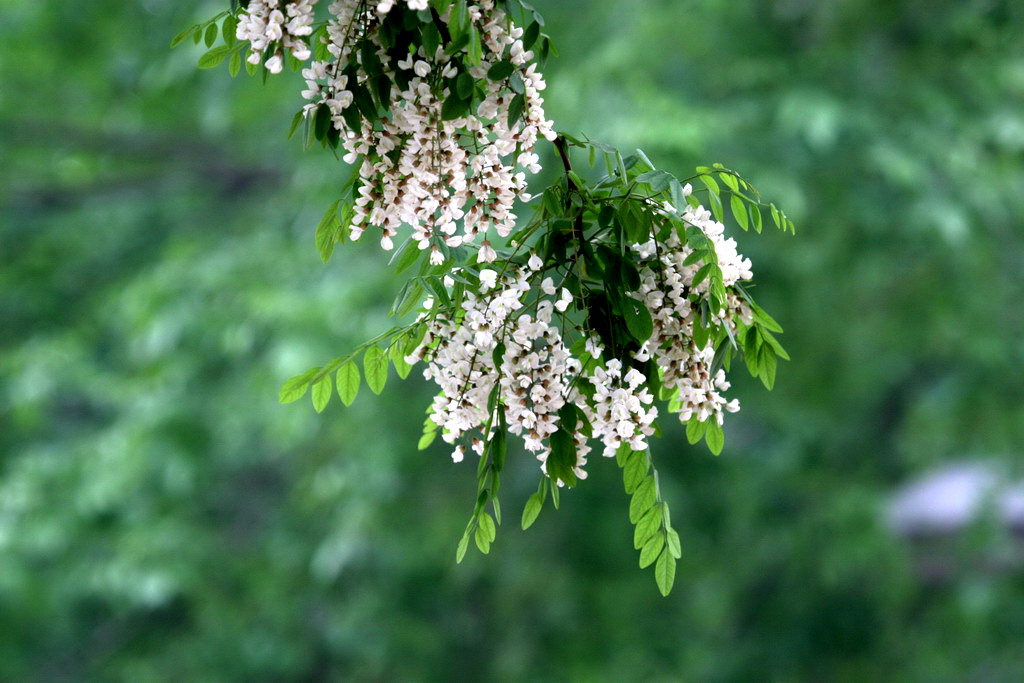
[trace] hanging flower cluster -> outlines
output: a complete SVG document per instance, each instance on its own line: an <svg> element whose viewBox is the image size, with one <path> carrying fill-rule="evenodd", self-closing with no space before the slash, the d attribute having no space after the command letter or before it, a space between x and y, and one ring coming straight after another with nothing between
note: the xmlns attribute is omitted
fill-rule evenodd
<svg viewBox="0 0 1024 683"><path fill-rule="evenodd" d="M555 310L564 311L571 299L566 290L557 301L545 298L525 300L536 288L530 284L541 261L533 256L527 268L511 268L500 277L492 268L479 271L481 295L467 293L459 311L445 311L421 316L427 320L424 338L406 361L412 363L424 358L428 363L423 376L437 383L441 391L434 401L429 419L442 429L443 440L456 445L452 458L459 463L468 448L481 457L498 423L494 420L497 406L503 407L508 431L523 438L525 449L536 454L544 469L551 449L545 442L558 430L558 414L565 406L574 404L580 396L571 386L581 370L581 363L572 356L563 342L559 327L551 322ZM576 477L585 479L586 436L575 431L573 435L583 447L578 449L573 467ZM423 307L430 312L434 307L434 298L428 297ZM548 291L554 292L547 279Z"/></svg>
<svg viewBox="0 0 1024 683"><path fill-rule="evenodd" d="M625 156L607 145L556 134L543 109L544 80L537 68L551 49L538 14L521 1L518 25L511 18L517 0L333 0L319 23L314 16L316 0L248 0L244 8L192 27L174 39L204 40L210 49L199 61L206 68L229 58L229 72L236 74L247 49L248 72L279 73L286 64L303 73L305 104L292 123L356 168L349 183L316 228L316 245L326 263L336 244L370 233L389 251L404 237L396 259L398 272L418 266L397 297L391 311L399 317L420 311L414 322L393 328L348 353L287 381L280 392L284 403L310 392L317 411L325 410L335 389L344 405L351 404L363 383L380 394L392 367L403 379L422 361L424 377L440 390L429 407L420 449L440 435L457 463L472 455L478 470L477 502L456 553L461 561L470 539L486 554L501 523L500 486L511 434L540 463L541 481L523 510L522 527L531 526L549 496L557 507L561 490L584 480L592 443L621 466L641 567L653 564L659 589L669 592L681 546L660 491L648 444L664 411L677 414L692 444L703 439L714 454L723 450L725 414L739 410L738 400L726 398L732 359L738 358L771 389L778 358L789 358L774 336L782 328L751 299L744 285L753 277L750 263L725 233L725 206L738 227L760 232L766 215L783 231L793 224L739 175L721 166L700 167L691 179L701 190L656 167L641 151ZM542 140L563 165L563 177L538 194L528 191L526 174L539 172ZM573 166L573 151L586 153L591 168L581 174ZM528 219L520 219L523 204L530 203Z"/></svg>
<svg viewBox="0 0 1024 683"><path fill-rule="evenodd" d="M247 60L251 64L258 66L268 52L271 56L263 63L270 73L281 73L284 63L284 50L288 50L295 59L302 61L308 60L312 53L305 38L313 33L314 10L317 0L298 0L286 3L279 0L250 0L247 9L240 14L235 35L238 40L250 42L251 50Z"/></svg>
<svg viewBox="0 0 1024 683"><path fill-rule="evenodd" d="M304 68L306 115L315 119L319 113L338 134L346 162L358 166L359 174L349 236L356 240L370 227L379 237L382 248L391 249L402 225L408 226L419 248L431 250L431 263L443 263L446 248L456 247L492 229L500 237L506 237L516 224L515 199L528 200L525 171L541 170L535 147L539 138L555 139L551 121L546 120L540 93L546 86L529 49L539 34L525 35L492 0L471 3L462 16L452 6L430 15L426 2L408 1L406 12L420 10L433 18L415 32L396 33L387 19L401 8L394 2L367 3L360 0L335 0L324 36L328 57ZM462 36L463 49L452 50L445 37ZM493 259L494 251L486 241L480 260Z"/></svg>
<svg viewBox="0 0 1024 683"><path fill-rule="evenodd" d="M711 341L699 346L694 340L694 325L700 325L698 307L694 304L708 295L713 280L707 278L696 280L706 264L690 259L694 252L674 231L663 242L654 240L632 246L642 263L640 271L641 287L636 294L650 312L654 331L635 357L644 361L653 356L659 369L663 386L677 393L671 408L685 424L695 415L700 423L713 416L718 425L724 424L724 412L738 412L739 400L726 400L722 393L730 387L724 370L711 371L715 355L715 345ZM738 253L735 240L724 237L724 225L702 206L688 206L682 216L685 223L699 228L712 243L723 285L728 288L753 277L750 261ZM739 325L748 326L753 323L753 313L748 304L735 292L728 292L722 308L710 311L711 323L727 325L731 334L736 334ZM687 184L683 193L688 197L693 190Z"/></svg>

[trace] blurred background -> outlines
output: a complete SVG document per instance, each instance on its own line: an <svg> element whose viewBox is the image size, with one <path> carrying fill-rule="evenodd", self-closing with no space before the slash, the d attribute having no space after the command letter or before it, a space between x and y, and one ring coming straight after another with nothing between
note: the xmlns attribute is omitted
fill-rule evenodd
<svg viewBox="0 0 1024 683"><path fill-rule="evenodd" d="M284 138L302 85L296 74L260 81L194 68L202 47L167 48L170 37L228 2L95 0L74 5L13 0L0 11L0 681L377 681L1016 682L1024 678L1024 5L1013 0L750 0L536 1L562 54L548 65L548 111L561 129L647 152L656 164L682 171L717 160L740 171L795 219L799 234L738 235L754 264L759 301L781 321L793 362L782 364L774 393L737 371L732 392L745 408L729 420L725 453L716 459L671 428L654 453L685 551L671 597L659 597L650 571L639 571L619 473L612 462L592 458L589 480L525 534L514 523L538 476L532 458L516 458L502 492L507 520L489 557L453 558L476 489L473 468L453 465L442 447L414 450L431 388L415 377L344 410L336 400L318 417L308 403L277 405L280 382L382 330L397 282L375 244L347 245L324 267L314 249L313 228L345 177L341 163Z"/></svg>

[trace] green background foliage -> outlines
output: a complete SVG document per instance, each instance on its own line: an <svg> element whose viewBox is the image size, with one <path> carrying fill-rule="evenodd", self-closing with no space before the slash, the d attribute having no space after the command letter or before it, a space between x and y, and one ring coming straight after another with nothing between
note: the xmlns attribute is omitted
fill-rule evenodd
<svg viewBox="0 0 1024 683"><path fill-rule="evenodd" d="M387 308L399 285L374 244L341 245L326 267L315 250L314 229L345 177L343 166L322 152L304 154L284 137L299 100L295 74L260 82L194 67L203 47L166 49L174 32L223 9L219 3L94 0L69 11L55 3L6 3L1 10L0 335L0 679L15 681L345 680L356 681L1017 681L1023 679L1024 588L1019 537L984 521L923 557L882 525L882 505L894 487L935 464L968 458L999 462L1020 475L1024 441L1024 275L1024 10L1009 0L915 2L681 1L537 3L562 55L548 66L548 111L562 129L628 148L642 146L659 167L684 170L715 160L739 170L794 218L799 234L737 235L754 264L758 300L782 323L793 362L782 364L773 394L739 373L732 393L745 407L727 423L727 448L717 459L673 429L653 449L683 548L674 593L663 600L632 550L628 504L615 463L592 457L589 480L521 533L517 514L536 485L536 464L512 449L502 493L507 519L489 556L452 561L474 486L473 467L451 465L441 446L415 450L431 388L416 374L346 408L333 400L319 416L308 402L278 406L279 383L385 329ZM544 174L558 172L551 149Z"/></svg>

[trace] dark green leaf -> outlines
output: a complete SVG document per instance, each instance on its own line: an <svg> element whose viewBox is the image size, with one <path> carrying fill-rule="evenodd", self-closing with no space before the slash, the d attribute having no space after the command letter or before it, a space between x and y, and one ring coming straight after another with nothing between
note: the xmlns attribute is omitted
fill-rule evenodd
<svg viewBox="0 0 1024 683"><path fill-rule="evenodd" d="M489 68L487 75L490 80L495 81L502 81L506 79L512 74L514 67L510 61L504 60L496 63Z"/></svg>
<svg viewBox="0 0 1024 683"><path fill-rule="evenodd" d="M518 122L522 115L525 104L525 96L521 93L515 96L510 103L508 115L508 126L511 128Z"/></svg>

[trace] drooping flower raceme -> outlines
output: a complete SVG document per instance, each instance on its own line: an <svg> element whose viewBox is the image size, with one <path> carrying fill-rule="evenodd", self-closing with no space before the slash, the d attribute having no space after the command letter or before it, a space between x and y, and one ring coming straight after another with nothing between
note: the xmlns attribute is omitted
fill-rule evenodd
<svg viewBox="0 0 1024 683"><path fill-rule="evenodd" d="M677 413L692 444L703 438L713 453L722 451L724 414L739 410L738 400L726 398L731 359L738 357L771 389L778 357L788 358L772 334L782 328L751 300L743 284L752 278L751 264L724 231L725 197L738 227L761 230L766 212L783 231L793 224L740 176L720 165L697 168L711 211L704 208L689 185L651 163L641 150L627 157L607 145L555 134L543 108L545 83L537 65L551 49L539 14L520 0L521 27L512 21L516 2L501 0L332 0L321 22L314 17L317 0L248 0L243 9L227 12L218 32L215 19L190 28L174 39L226 40L199 60L208 67L230 55L229 70L237 74L246 48L249 72L280 73L286 64L302 72L304 106L293 122L308 143L319 141L356 170L316 229L316 245L326 263L336 244L369 233L387 251L403 245L396 257L398 272L419 265L394 302L393 313L407 316L422 301L419 317L291 380L282 387L281 401L294 401L310 389L316 410L325 409L335 388L346 406L354 399L363 378L355 362L362 354L366 384L378 394L387 382L389 361L403 378L421 360L424 377L437 385L419 447L426 448L439 433L457 463L475 454L479 482L474 510L456 554L461 558L471 537L487 553L501 519L498 494L507 452L506 435L515 435L545 473L523 512L522 526L530 526L549 495L557 506L559 487L584 479L592 441L621 466L642 567L655 563L659 588L667 594L682 550L659 489L648 446L661 412ZM540 141L551 140L565 173L530 206L531 218L520 220L521 204L532 200L526 176L540 171ZM592 172L573 168L572 149L587 152ZM598 178L597 158L602 156L607 174Z"/></svg>
<svg viewBox="0 0 1024 683"><path fill-rule="evenodd" d="M469 27L455 27L451 8L437 17L445 32L469 31L479 43L480 55L446 50L433 23L419 45L397 44L382 22L397 3L337 0L331 4L325 39L330 59L313 62L304 72L307 116L315 117L318 109L324 107L345 151L344 161L358 165L359 177L350 233L354 240L371 228L385 249L391 249L402 226L409 226L419 249L430 249L432 263L443 262L445 248L457 247L492 229L500 237L506 237L516 224L515 199L527 199L525 170L535 173L541 169L535 147L539 138L554 139L552 123L546 119L540 93L546 85L523 39L523 32L490 0L482 0L468 6ZM485 263L497 257L487 244L478 254ZM426 9L426 2L408 2L409 9Z"/></svg>
<svg viewBox="0 0 1024 683"><path fill-rule="evenodd" d="M240 14L236 32L237 39L250 42L251 49L248 60L251 64L259 64L268 51L272 54L264 63L270 73L281 73L284 63L284 50L288 50L295 59L303 62L311 57L310 47L305 38L313 33L314 7L318 0L297 0L293 2L283 2L279 0L251 0L245 11Z"/></svg>

